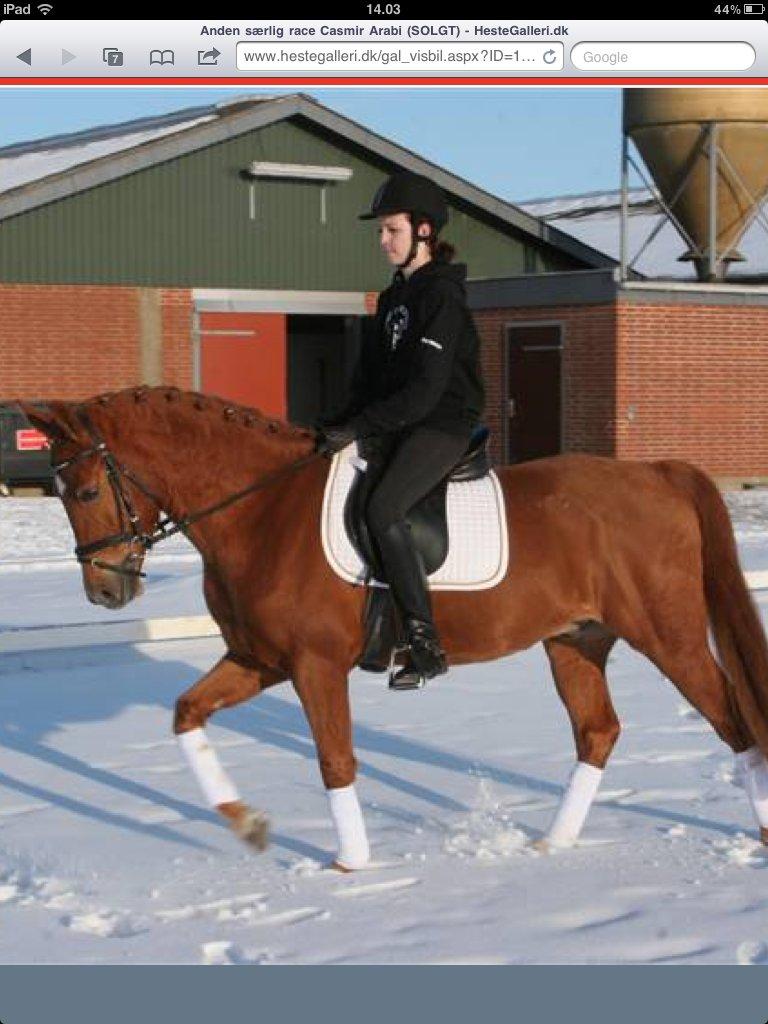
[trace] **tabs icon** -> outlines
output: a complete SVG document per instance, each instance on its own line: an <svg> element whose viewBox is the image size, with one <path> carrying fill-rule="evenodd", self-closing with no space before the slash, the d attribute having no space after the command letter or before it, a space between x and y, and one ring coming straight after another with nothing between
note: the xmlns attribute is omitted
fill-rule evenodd
<svg viewBox="0 0 768 1024"><path fill-rule="evenodd" d="M112 67L123 66L124 62L124 54L118 48L103 48L103 62Z"/></svg>

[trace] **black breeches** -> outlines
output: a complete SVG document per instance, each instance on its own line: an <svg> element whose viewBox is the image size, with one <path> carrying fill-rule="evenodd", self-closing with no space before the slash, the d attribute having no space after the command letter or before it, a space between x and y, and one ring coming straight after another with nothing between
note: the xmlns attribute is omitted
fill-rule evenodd
<svg viewBox="0 0 768 1024"><path fill-rule="evenodd" d="M379 476L368 501L366 518L370 530L377 543L392 524L403 521L410 509L445 477L461 458L469 446L471 430L464 436L426 428L417 428L393 448L383 469L378 466L376 456L371 461L370 470Z"/></svg>

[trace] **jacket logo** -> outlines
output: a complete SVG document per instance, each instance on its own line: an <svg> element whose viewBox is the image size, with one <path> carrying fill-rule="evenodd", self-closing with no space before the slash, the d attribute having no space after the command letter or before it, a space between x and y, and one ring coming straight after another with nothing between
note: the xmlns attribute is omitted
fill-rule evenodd
<svg viewBox="0 0 768 1024"><path fill-rule="evenodd" d="M393 308L387 313L384 326L386 334L389 340L390 350L394 351L408 328L409 318L409 312L407 307L402 304Z"/></svg>

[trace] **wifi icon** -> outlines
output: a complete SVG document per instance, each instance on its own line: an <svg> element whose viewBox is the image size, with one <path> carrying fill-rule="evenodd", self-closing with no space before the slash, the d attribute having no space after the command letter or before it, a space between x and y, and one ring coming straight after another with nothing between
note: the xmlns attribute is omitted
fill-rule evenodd
<svg viewBox="0 0 768 1024"><path fill-rule="evenodd" d="M37 6L38 11L42 14L47 16L54 7L50 4L45 3Z"/></svg>

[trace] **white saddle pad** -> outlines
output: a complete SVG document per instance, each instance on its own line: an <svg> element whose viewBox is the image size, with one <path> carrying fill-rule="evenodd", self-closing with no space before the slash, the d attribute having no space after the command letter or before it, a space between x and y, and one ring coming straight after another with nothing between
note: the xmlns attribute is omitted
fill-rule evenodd
<svg viewBox="0 0 768 1024"><path fill-rule="evenodd" d="M449 550L444 564L429 577L430 590L478 590L494 587L504 578L508 565L508 542L503 493L497 475L492 471L487 475L475 481L449 483L447 494L447 511ZM335 573L347 582L362 584L365 580L365 567L350 541L344 525L344 510L347 497L356 474L365 470L365 462L358 457L356 444L352 444L333 457L324 495L321 524L322 542L326 558Z"/></svg>

